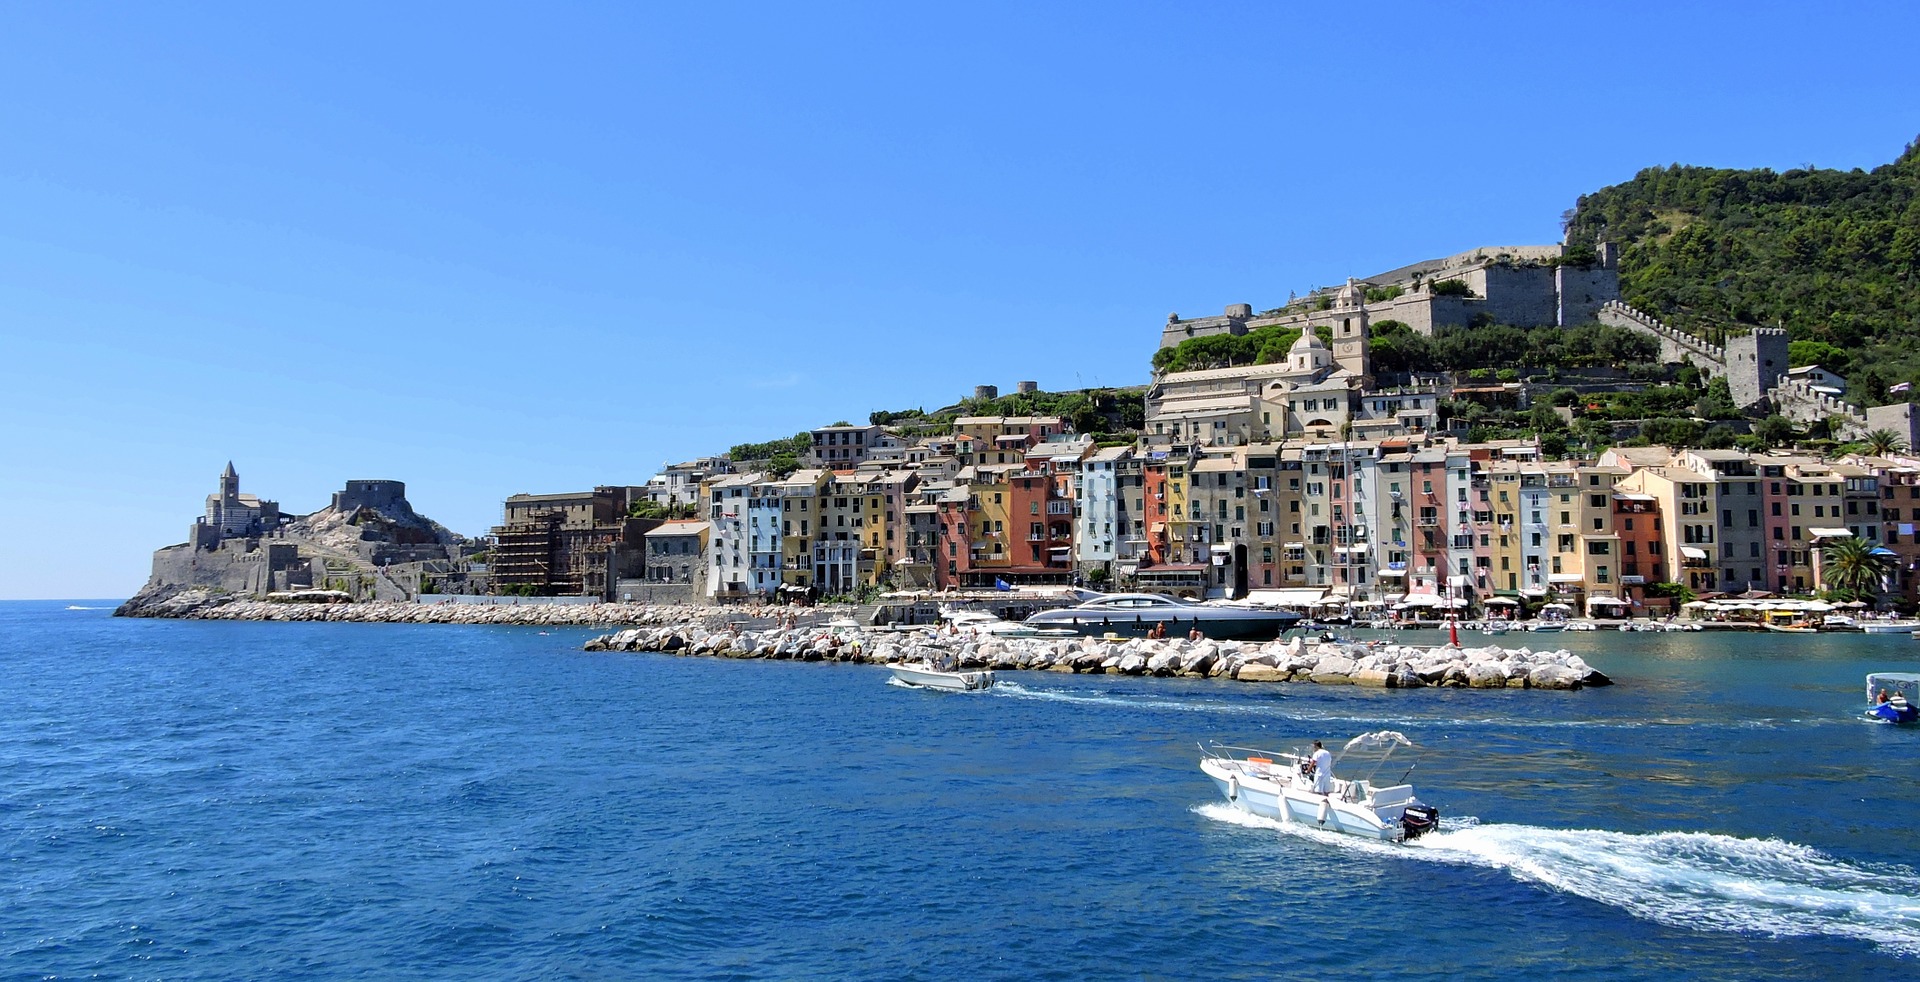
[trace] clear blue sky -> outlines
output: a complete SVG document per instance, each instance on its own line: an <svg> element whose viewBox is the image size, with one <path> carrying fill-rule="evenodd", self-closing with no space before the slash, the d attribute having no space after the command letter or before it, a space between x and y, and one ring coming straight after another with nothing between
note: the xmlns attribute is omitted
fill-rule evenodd
<svg viewBox="0 0 1920 982"><path fill-rule="evenodd" d="M230 458L247 490L309 512L352 477L404 479L416 508L463 533L485 533L506 495L642 482L662 464L890 408L947 405L980 384L1032 379L1049 389L1141 383L1166 313L1203 314L1482 245L1550 242L1577 196L1655 165L1874 167L1920 134L1916 6L1474 4L1460 7L1257 4L320 5L39 3L8 7L0 37L0 598L127 596L145 580L152 548L180 540Z"/></svg>

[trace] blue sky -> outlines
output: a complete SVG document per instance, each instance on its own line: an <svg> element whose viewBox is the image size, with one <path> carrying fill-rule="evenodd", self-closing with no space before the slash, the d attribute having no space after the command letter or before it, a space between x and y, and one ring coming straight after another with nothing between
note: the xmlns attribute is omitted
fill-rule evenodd
<svg viewBox="0 0 1920 982"><path fill-rule="evenodd" d="M309 512L351 478L403 479L418 509L468 535L486 531L506 495L642 482L662 464L889 408L945 406L981 384L1033 379L1049 389L1141 383L1166 313L1204 314L1483 245L1551 242L1577 196L1655 165L1874 167L1920 134L1920 88L1910 62L1920 7L1732 5L1211 5L630 4L170 5L15 4L0 26L0 441L0 598L127 596L145 580L152 548L180 540L230 458L247 490Z"/></svg>

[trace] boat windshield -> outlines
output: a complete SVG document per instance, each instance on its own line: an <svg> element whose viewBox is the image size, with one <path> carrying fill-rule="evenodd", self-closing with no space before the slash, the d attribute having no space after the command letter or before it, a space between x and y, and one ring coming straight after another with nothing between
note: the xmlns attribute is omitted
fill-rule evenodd
<svg viewBox="0 0 1920 982"><path fill-rule="evenodd" d="M1145 608L1175 606L1195 606L1186 601L1155 594L1116 594L1105 596L1093 601L1088 602L1087 606L1095 606L1117 608Z"/></svg>
<svg viewBox="0 0 1920 982"><path fill-rule="evenodd" d="M1866 693L1869 704L1877 704L1880 693L1884 692L1890 697L1897 693L1903 696L1908 702L1920 704L1920 674L1888 672L1869 674L1866 678Z"/></svg>

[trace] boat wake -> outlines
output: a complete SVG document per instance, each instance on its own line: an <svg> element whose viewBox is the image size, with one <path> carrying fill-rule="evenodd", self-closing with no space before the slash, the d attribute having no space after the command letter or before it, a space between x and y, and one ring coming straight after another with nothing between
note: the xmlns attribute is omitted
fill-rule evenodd
<svg viewBox="0 0 1920 982"><path fill-rule="evenodd" d="M78 611L109 609L108 607L77 605L66 605L65 610Z"/></svg>
<svg viewBox="0 0 1920 982"><path fill-rule="evenodd" d="M1283 723L1343 724L1348 728L1367 728L1379 723L1380 715L1370 707L1351 713L1309 706L1306 701L1321 693L1303 692L1301 702L1245 701L1202 698L1184 699L1026 686L1004 678L994 689L1001 697L1141 710L1158 710L1252 716ZM1560 716L1533 718L1510 716L1471 716L1423 718L1402 713L1402 718L1432 727L1492 727L1509 729L1570 728L1621 730L1698 726L1703 721L1691 718L1607 719L1571 719ZM1742 728L1771 729L1791 725L1831 722L1826 720L1760 719L1728 724Z"/></svg>
<svg viewBox="0 0 1920 982"><path fill-rule="evenodd" d="M1501 869L1518 879L1619 908L1639 917L1669 926L1783 937L1827 936L1867 941L1907 958L1920 956L1920 898L1902 886L1913 883L1917 871L1904 866L1850 863L1794 843L1703 833L1623 833L1600 830L1560 830L1519 825L1481 824L1470 818L1446 818L1457 827L1434 832L1406 845L1379 842L1251 815L1222 802L1197 805L1195 812L1212 820L1288 833L1375 855Z"/></svg>

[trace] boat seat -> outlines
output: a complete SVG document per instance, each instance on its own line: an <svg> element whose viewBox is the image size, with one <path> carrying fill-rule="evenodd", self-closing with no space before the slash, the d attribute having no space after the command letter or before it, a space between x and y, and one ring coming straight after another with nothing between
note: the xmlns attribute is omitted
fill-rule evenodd
<svg viewBox="0 0 1920 982"><path fill-rule="evenodd" d="M1377 807L1381 807L1401 804L1411 800L1414 796L1412 785L1400 785L1391 787L1373 789L1373 804Z"/></svg>

